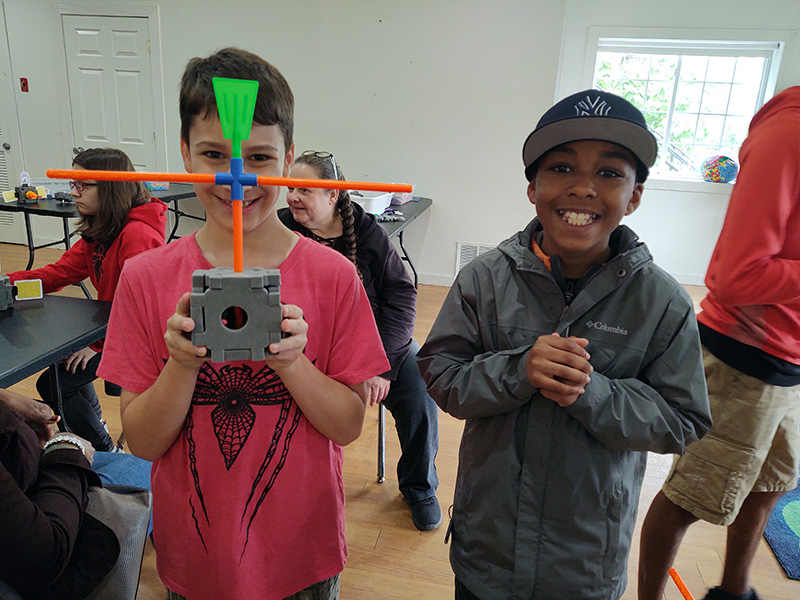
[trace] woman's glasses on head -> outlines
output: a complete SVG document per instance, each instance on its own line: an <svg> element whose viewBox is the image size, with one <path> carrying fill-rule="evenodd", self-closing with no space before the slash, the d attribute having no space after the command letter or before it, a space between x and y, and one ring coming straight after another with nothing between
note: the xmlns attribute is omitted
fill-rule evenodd
<svg viewBox="0 0 800 600"><path fill-rule="evenodd" d="M89 183L81 181L70 180L68 183L71 190L73 189L79 193L82 193L86 187L90 187L97 186L97 183Z"/></svg>
<svg viewBox="0 0 800 600"><path fill-rule="evenodd" d="M319 158L326 159L330 157L334 175L333 179L338 180L338 175L335 158L333 154L329 152L323 151L306 150L302 154L302 156L313 156Z"/></svg>

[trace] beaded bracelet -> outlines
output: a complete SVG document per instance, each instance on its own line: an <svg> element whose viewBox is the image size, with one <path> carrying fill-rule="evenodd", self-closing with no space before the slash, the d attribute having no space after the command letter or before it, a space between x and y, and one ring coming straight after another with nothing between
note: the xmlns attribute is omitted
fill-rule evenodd
<svg viewBox="0 0 800 600"><path fill-rule="evenodd" d="M61 443L66 443L71 445L82 452L83 455L86 456L86 450L82 441L73 436L63 434L59 434L47 441L44 445L43 449L46 451L52 446Z"/></svg>

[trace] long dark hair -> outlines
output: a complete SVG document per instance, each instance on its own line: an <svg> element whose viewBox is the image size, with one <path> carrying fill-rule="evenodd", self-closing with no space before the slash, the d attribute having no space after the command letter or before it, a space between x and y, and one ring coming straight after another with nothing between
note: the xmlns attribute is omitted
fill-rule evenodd
<svg viewBox="0 0 800 600"><path fill-rule="evenodd" d="M345 190L336 190L338 195L335 207L338 211L343 225L343 238L345 250L342 254L354 264L361 275L356 261L357 245L354 225L355 221L349 191ZM310 166L321 179L346 181L346 179L339 165L332 156L322 157L312 154L303 154L295 159L294 164L305 164Z"/></svg>
<svg viewBox="0 0 800 600"><path fill-rule="evenodd" d="M76 230L85 240L108 248L121 232L130 211L134 207L149 203L151 199L150 193L142 182L97 181L98 209L94 215L82 215L78 221ZM123 151L113 148L90 148L75 156L72 166L79 166L87 170L134 171L134 167L130 159Z"/></svg>

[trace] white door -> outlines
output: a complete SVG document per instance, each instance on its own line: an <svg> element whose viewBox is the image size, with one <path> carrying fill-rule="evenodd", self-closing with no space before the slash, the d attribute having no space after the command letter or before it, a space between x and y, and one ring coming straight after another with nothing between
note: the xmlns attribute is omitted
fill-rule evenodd
<svg viewBox="0 0 800 600"><path fill-rule="evenodd" d="M14 83L11 70L3 2L0 2L0 192L8 191L19 184L19 174L22 169L23 159L16 110L16 103L14 93ZM4 212L0 211L0 242L26 243L26 238L23 217L18 213ZM0 272L4 272L1 264Z"/></svg>
<svg viewBox="0 0 800 600"><path fill-rule="evenodd" d="M114 147L123 150L131 159L137 170L157 170L153 95L150 62L150 46L147 17L123 17L76 15L62 15L62 22L73 133L74 152L91 147Z"/></svg>

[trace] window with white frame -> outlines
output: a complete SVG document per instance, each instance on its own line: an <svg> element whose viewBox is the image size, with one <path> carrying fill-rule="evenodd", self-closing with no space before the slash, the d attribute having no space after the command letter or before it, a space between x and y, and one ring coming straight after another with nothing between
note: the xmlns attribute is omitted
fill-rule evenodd
<svg viewBox="0 0 800 600"><path fill-rule="evenodd" d="M719 153L738 160L738 151L746 136L750 119L772 93L782 48L781 42L743 42L601 38L598 42L592 87L606 90L625 97L642 111L658 142L660 155L652 173L657 177L689 179L699 178L702 161Z"/></svg>

